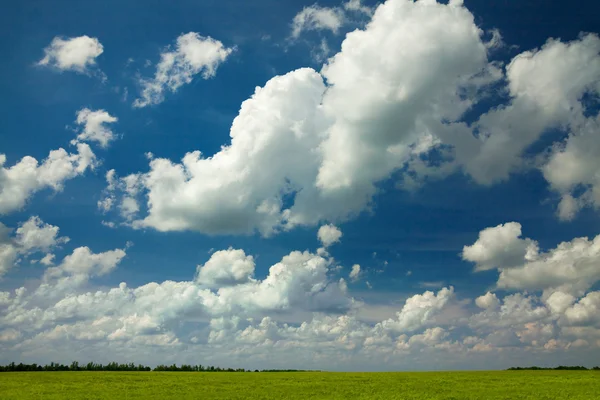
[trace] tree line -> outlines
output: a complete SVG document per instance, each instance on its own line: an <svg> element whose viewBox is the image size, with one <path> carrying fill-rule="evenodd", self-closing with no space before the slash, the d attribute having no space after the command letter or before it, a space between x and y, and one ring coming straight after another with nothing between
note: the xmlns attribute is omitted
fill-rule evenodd
<svg viewBox="0 0 600 400"><path fill-rule="evenodd" d="M159 365L153 368L140 364L136 365L133 363L121 363L113 362L106 364L91 362L84 364L80 364L74 360L70 365L52 362L46 365L36 364L26 364L13 362L7 365L0 365L0 372L32 372L55 371L122 371L147 372L151 371L160 372L321 372L317 370L275 369L256 370L240 368L235 369L231 368L223 368L216 366L193 365L185 364L178 366L176 364L168 365ZM544 367L533 366L529 367L511 367L506 370L512 371L533 370L571 370L600 371L600 366L589 368L582 366L570 366Z"/></svg>
<svg viewBox="0 0 600 400"><path fill-rule="evenodd" d="M284 370L255 370L240 368L235 369L231 368L223 368L215 366L193 365L182 364L180 367L175 364L169 365L159 365L154 368L140 364L128 363L130 364L113 362L106 364L91 362L84 364L80 364L74 360L70 365L52 362L49 364L43 365L34 363L32 364L25 364L21 363L17 364L13 362L5 366L0 365L0 372L32 372L55 371L125 371L146 372L150 371L163 372L309 372L304 370L294 370L290 369Z"/></svg>
<svg viewBox="0 0 600 400"><path fill-rule="evenodd" d="M589 369L583 366L560 366L552 368L553 367L542 367L533 366L529 367L512 367L507 369L510 370L589 370L600 371L600 366L596 366Z"/></svg>

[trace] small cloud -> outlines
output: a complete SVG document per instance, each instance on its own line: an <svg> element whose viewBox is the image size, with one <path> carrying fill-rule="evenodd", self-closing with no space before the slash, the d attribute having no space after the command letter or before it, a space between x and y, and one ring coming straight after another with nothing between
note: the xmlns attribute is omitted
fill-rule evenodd
<svg viewBox="0 0 600 400"><path fill-rule="evenodd" d="M98 39L84 35L79 37L67 38L55 37L52 41L49 46L44 49L45 55L37 64L41 66L46 66L54 68L61 71L72 71L84 74L89 74L92 67L96 66L96 58L102 54L104 50L103 46Z"/></svg>
<svg viewBox="0 0 600 400"><path fill-rule="evenodd" d="M317 249L317 255L321 256L322 257L326 258L330 257L330 255L328 251L323 247L321 247Z"/></svg>
<svg viewBox="0 0 600 400"><path fill-rule="evenodd" d="M494 50L502 48L506 46L506 44L503 40L503 38L499 30L495 28L489 31L492 37L489 41L485 43L485 46L490 50Z"/></svg>
<svg viewBox="0 0 600 400"><path fill-rule="evenodd" d="M430 282L426 281L424 282L419 282L419 285L421 288L430 289L442 288L444 286L444 282L442 281L432 281Z"/></svg>
<svg viewBox="0 0 600 400"><path fill-rule="evenodd" d="M292 30L291 37L297 39L303 31L329 30L336 34L337 34L345 19L345 16L343 10L336 8L321 7L316 4L312 6L306 7L295 16L292 22Z"/></svg>
<svg viewBox="0 0 600 400"><path fill-rule="evenodd" d="M104 226L111 228L115 228L115 226L116 226L114 222L110 221L103 221L105 220L101 221L101 224Z"/></svg>
<svg viewBox="0 0 600 400"><path fill-rule="evenodd" d="M342 237L342 233L340 229L330 223L329 225L324 225L320 227L317 234L318 238L321 242L325 248L330 246L335 243L339 242L341 237Z"/></svg>
<svg viewBox="0 0 600 400"><path fill-rule="evenodd" d="M106 148L111 141L115 139L115 135L107 125L117 122L117 118L112 116L107 112L103 110L99 110L93 111L87 108L84 108L77 112L76 124L84 127L76 139L70 143L75 144L79 142L93 141L98 142L101 147Z"/></svg>
<svg viewBox="0 0 600 400"><path fill-rule="evenodd" d="M161 103L164 99L164 92L168 90L174 93L182 86L191 82L194 76L201 73L204 80L214 77L220 64L225 61L234 50L234 48L226 48L223 43L210 37L204 37L193 31L178 37L176 41L176 49L172 51L164 51L161 55L161 59L156 68L155 76L150 79L139 79L142 90L141 97L135 100L133 104L134 108L140 108Z"/></svg>
<svg viewBox="0 0 600 400"><path fill-rule="evenodd" d="M50 253L47 253L40 261L40 263L44 265L49 266L54 264L55 255Z"/></svg>
<svg viewBox="0 0 600 400"><path fill-rule="evenodd" d="M331 54L331 50L326 40L322 38L320 45L312 50L311 54L313 59L317 62L320 63L324 62L328 57Z"/></svg>
<svg viewBox="0 0 600 400"><path fill-rule="evenodd" d="M343 8L348 11L359 12L363 13L369 16L373 15L373 9L369 7L362 4L361 0L350 0L343 4Z"/></svg>
<svg viewBox="0 0 600 400"><path fill-rule="evenodd" d="M361 268L359 264L355 264L354 266L353 264L351 271L349 275L350 280L353 282L359 281L357 280L359 279L361 272Z"/></svg>

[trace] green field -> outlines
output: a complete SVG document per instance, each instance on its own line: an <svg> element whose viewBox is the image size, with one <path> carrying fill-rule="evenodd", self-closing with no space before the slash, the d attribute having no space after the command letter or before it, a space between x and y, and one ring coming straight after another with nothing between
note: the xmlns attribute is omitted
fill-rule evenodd
<svg viewBox="0 0 600 400"><path fill-rule="evenodd" d="M495 372L369 373L322 373L316 372L294 373L218 373L152 372L46 372L0 373L0 399L185 399L488 399L572 399L600 399L600 373L591 371L499 371Z"/></svg>

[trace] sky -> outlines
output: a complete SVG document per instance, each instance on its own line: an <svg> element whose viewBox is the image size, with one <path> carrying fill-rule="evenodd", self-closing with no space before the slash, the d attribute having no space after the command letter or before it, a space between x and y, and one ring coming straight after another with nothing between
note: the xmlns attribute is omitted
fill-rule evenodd
<svg viewBox="0 0 600 400"><path fill-rule="evenodd" d="M1 86L0 111L0 362L133 362L151 365L187 363L239 368L280 368L367 371L390 370L495 369L516 366L596 365L600 353L600 30L598 2L582 0L577 7L558 1L513 2L482 0L293 1L289 0L152 2L142 6L133 1L26 1L12 4L0 16Z"/></svg>

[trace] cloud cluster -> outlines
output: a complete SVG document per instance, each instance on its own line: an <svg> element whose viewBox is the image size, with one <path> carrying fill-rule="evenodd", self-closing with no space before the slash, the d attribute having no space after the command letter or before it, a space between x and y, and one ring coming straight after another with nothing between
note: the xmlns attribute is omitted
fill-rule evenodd
<svg viewBox="0 0 600 400"><path fill-rule="evenodd" d="M69 241L69 237L58 237L59 227L44 223L38 216L32 216L17 228L13 236L10 229L0 222L0 277L8 272L17 262L19 257L27 258L36 253L41 252L47 253L42 260L43 265L48 265L52 263L53 255L51 252L56 247Z"/></svg>
<svg viewBox="0 0 600 400"><path fill-rule="evenodd" d="M198 266L193 280L154 282L131 288L124 282L113 288L98 288L94 282L96 277L110 274L126 256L125 248L95 254L86 246L75 249L59 263L46 267L37 287L0 293L0 324L5 328L0 333L0 354L7 358L42 361L81 357L104 361L132 357L144 363L187 362L190 354L215 363L248 367L328 368L337 369L343 360L346 368L379 369L383 360L387 368L414 368L417 364L427 367L433 358L438 366L471 365L478 360L490 362L489 353L502 355L495 366L501 368L518 362L525 353L529 360L544 360L543 355L551 356L553 360L575 355L589 363L600 348L600 291L568 291L563 284L549 290L532 284L525 289L535 292L507 294L503 298L490 291L474 299L476 309L470 305L472 300L460 297L452 286L409 296L400 305L384 307L398 309L393 317L377 318L379 305L355 300L329 254L293 251L271 267L264 278L256 275L254 258L242 250L231 248L213 253L207 262ZM68 241L58 235L59 229L34 217L19 227L9 243L20 256L47 251ZM514 254L501 252L485 243L496 228L506 239L511 231L515 240L521 240L519 227L509 223L485 231L483 243L474 254L484 263L493 258L501 269L503 256L511 262L500 273L528 269L514 264ZM590 249L577 245L569 251L580 253L579 260L589 256ZM552 265L546 265L547 274L556 276ZM587 276L588 288L599 278ZM3 243L7 242L7 229L2 225ZM550 259L552 255L538 254L538 259ZM493 253L495 257L484 257L485 251ZM573 277L563 275L567 282Z"/></svg>
<svg viewBox="0 0 600 400"><path fill-rule="evenodd" d="M590 33L568 43L550 39L542 48L523 52L505 66L489 61L489 54L501 39L496 33L487 44L471 13L457 0L442 4L432 0L389 0L377 7L366 27L347 34L340 51L318 71L306 67L271 79L244 102L230 129L231 143L209 158L198 151L189 152L178 162L149 155L149 171L119 177L114 169L107 172L105 197L97 204L104 213L117 211L126 225L163 231L193 230L209 234L240 233L270 235L296 227L322 224L317 235L324 248L313 251L292 251L259 276L255 258L239 248L216 251L184 281L149 282L133 288L124 282L115 287L100 286L96 278L109 276L127 256L127 247L97 253L81 245L57 262L53 250L69 241L57 229L34 216L13 231L0 223L0 276L38 253L44 272L27 286L0 293L0 360L65 361L79 356L101 361L134 358L144 363L197 362L258 367L329 368L355 364L362 369L417 367L436 359L436 367L487 360L499 369L527 358L527 363L575 358L594 363L600 350L600 292L593 290L600 278L600 238L575 238L544 251L535 240L523 236L521 223L511 222L483 229L474 243L464 246L461 258L474 264L476 271L498 271L497 287L475 298L463 297L452 286L422 293L402 293L402 300L389 298L385 305L355 298L328 249L343 236L334 224L369 209L382 181L401 174L407 186L462 170L478 184L491 185L527 168L539 168L552 189L562 197L557 211L560 219L571 220L582 207L600 205L597 152L599 119L587 102L600 94L600 38ZM77 114L76 154L56 149L41 163L30 156L5 169L6 157L0 154L0 215L22 208L32 194L45 188L60 190L65 182L95 166L95 157L86 141L106 147L115 137L109 126L118 120L105 111L84 109ZM175 48L163 51L154 78L141 81L142 93L133 106L142 107L162 102L166 91L174 92L200 74L208 80L233 51L214 39L190 33L179 36ZM88 74L103 49L97 39L85 37L53 40L40 64ZM307 7L294 20L293 37L307 30L339 30L348 10L371 15L371 10L352 0L339 8ZM486 96L491 85L497 85L511 96L508 102L465 122L464 115ZM564 129L565 139L532 158L525 153L550 129ZM358 281L363 269L354 263L347 279Z"/></svg>
<svg viewBox="0 0 600 400"><path fill-rule="evenodd" d="M96 156L87 142L96 142L105 149L116 136L107 125L117 122L117 118L102 110L91 110L85 107L77 112L75 123L82 127L76 138L70 142L78 151L71 154L62 148L50 151L48 157L40 162L32 156L26 156L10 167L5 167L7 157L0 153L0 215L5 215L23 208L30 197L37 192L46 189L61 191L66 181L82 175L88 170L93 170L98 163Z"/></svg>
<svg viewBox="0 0 600 400"><path fill-rule="evenodd" d="M208 261L199 267L194 281L150 283L132 289L125 283L110 289L91 289L92 278L111 272L126 254L119 249L97 254L84 247L76 249L57 266L46 269L39 287L31 291L20 288L12 292L0 292L0 321L5 328L0 334L0 348L6 358L17 354L21 359L58 360L77 355L101 361L133 357L147 363L187 362L189 354L218 363L248 367L340 368L340 362L345 361L343 368L378 369L384 361L387 367L410 368L435 360L438 366L477 362L479 355L503 354L499 368L520 359L524 352L538 361L540 354L551 354L555 359L568 349L572 355L579 349L592 354L600 348L599 292L590 292L579 298L557 292L548 298L518 293L501 298L489 292L474 300L479 310L467 307L468 302L458 299L452 287L407 297L394 317L373 323L362 318L360 310L367 305L354 300L344 287L332 277L331 261L309 252L293 252L271 267L267 276L261 279L254 276L254 261L241 250L230 249L214 253Z"/></svg>
<svg viewBox="0 0 600 400"><path fill-rule="evenodd" d="M379 183L401 168L412 158L424 153L439 142L433 135L444 120L456 120L474 103L461 93L496 78L487 60L487 50L471 14L456 1L448 5L400 0L390 0L380 6L365 29L348 33L342 47L342 51L329 60L320 73L306 67L271 79L243 104L231 127L231 144L209 158L198 151L189 152L179 164L163 158L151 159L149 172L141 174L140 180L147 195L146 215L132 222L136 227L150 227L161 231L194 230L209 234L262 232L266 236L300 225L313 225L322 220L342 220L367 209Z"/></svg>
<svg viewBox="0 0 600 400"><path fill-rule="evenodd" d="M382 328L402 333L416 331L430 322L434 316L443 310L454 295L454 287L441 289L437 294L430 291L425 292L421 295L416 295L407 299L405 304L401 310L397 313L396 318L386 320L381 323Z"/></svg>
<svg viewBox="0 0 600 400"><path fill-rule="evenodd" d="M134 101L133 106L139 108L161 103L164 99L164 92L168 90L175 93L180 87L191 82L194 76L201 73L203 79L208 79L214 76L220 64L228 58L234 49L225 47L223 43L210 37L204 37L194 32L189 32L178 37L174 51L168 48L161 53L154 77L150 79L141 79L140 84L142 88L141 97Z"/></svg>
<svg viewBox="0 0 600 400"><path fill-rule="evenodd" d="M600 209L600 164L596 155L600 149L600 141L598 133L600 129L600 114L593 118L580 119L572 124L572 133L563 143L555 146L549 159L542 169L545 177L553 189L562 196L557 211L560 220L572 220L581 208L588 206ZM574 194L578 191L582 191L579 195ZM600 60L597 65L600 67Z"/></svg>
<svg viewBox="0 0 600 400"><path fill-rule="evenodd" d="M86 170L94 168L97 159L87 143L76 143L77 153L69 153L62 148L50 151L48 157L40 163L34 157L26 156L10 167L5 167L7 157L0 153L0 215L9 213L21 209L35 192L48 188L57 191L62 190L65 181L84 174Z"/></svg>
<svg viewBox="0 0 600 400"><path fill-rule="evenodd" d="M519 223L512 222L486 229L480 232L478 240L472 246L465 246L462 253L463 259L476 263L476 270L496 269L500 272L497 284L499 288L515 290L544 290L547 295L557 291L578 295L582 295L600 280L600 270L597 266L600 262L600 235L590 240L586 237L576 238L570 241L561 243L555 248L545 252L540 251L538 243L531 239L521 239L521 227Z"/></svg>
<svg viewBox="0 0 600 400"><path fill-rule="evenodd" d="M442 141L453 148L454 162L478 183L488 185L508 179L510 174L535 166L539 161L529 159L525 151L550 129L563 130L570 133L564 142L553 144L549 160L541 160L541 170L553 189L563 195L563 202L558 212L562 219L570 219L583 204L594 204L593 196L598 166L595 158L590 155L597 146L597 115L586 117L587 108L585 100L585 95L598 99L600 84L600 39L596 34L586 34L568 44L551 38L542 48L524 52L516 56L506 67L507 89L511 97L509 104L499 106L483 114L472 125L452 124L450 129L437 132ZM590 189L577 201L571 196L578 184ZM580 147L585 143L586 149Z"/></svg>

